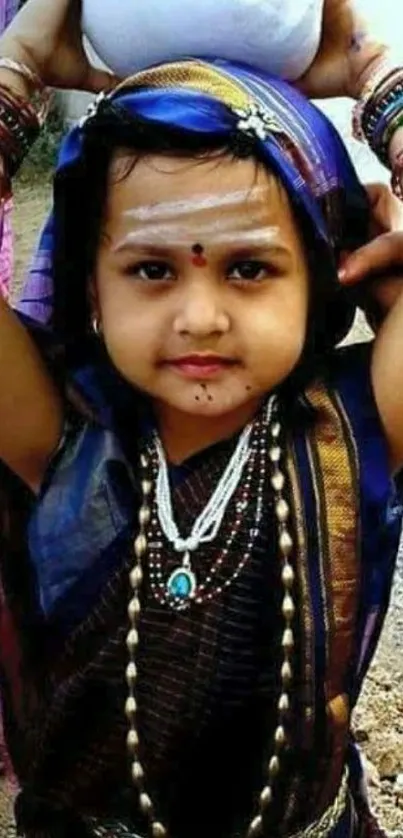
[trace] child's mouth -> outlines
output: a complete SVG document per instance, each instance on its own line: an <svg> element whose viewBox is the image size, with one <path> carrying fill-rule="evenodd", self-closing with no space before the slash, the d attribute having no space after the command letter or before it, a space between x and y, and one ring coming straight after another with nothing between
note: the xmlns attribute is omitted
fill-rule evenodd
<svg viewBox="0 0 403 838"><path fill-rule="evenodd" d="M216 376L229 368L234 366L237 362L233 359L211 354L191 354L191 355L175 358L166 362L167 365L174 369L182 375L189 378L203 379Z"/></svg>

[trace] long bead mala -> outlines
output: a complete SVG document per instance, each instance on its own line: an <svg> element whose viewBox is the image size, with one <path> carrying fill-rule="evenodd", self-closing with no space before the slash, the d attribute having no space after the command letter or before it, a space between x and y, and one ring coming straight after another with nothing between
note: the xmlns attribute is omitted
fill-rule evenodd
<svg viewBox="0 0 403 838"><path fill-rule="evenodd" d="M285 478L280 466L282 454L280 445L281 425L275 418L269 425L269 459L271 467L271 483L275 496L275 514L277 522L278 544L282 565L282 580L284 591L282 605L283 629L282 642L283 658L280 671L281 690L278 701L278 719L274 734L272 752L268 761L268 782L260 794L258 813L249 826L248 838L255 838L262 833L264 816L272 803L275 781L281 769L281 756L288 739L286 728L286 718L291 705L290 690L293 675L292 660L294 645L294 634L292 626L295 615L295 607L292 595L295 577L291 561L293 542L288 526L290 509L283 495ZM126 672L126 676L129 693L126 703L126 714L129 724L127 745L131 761L131 776L139 795L140 810L148 821L152 838L167 838L167 829L156 817L152 800L147 789L144 769L139 758L139 738L136 721L137 713L136 688L137 677L136 654L139 642L139 622L141 610L140 590L143 579L143 562L148 550L147 530L151 517L149 499L153 489L152 482L148 479L149 461L145 454L140 459L143 476L141 487L143 499L139 512L139 533L134 543L135 562L130 574L132 594L128 609L130 627L127 638L129 661Z"/></svg>

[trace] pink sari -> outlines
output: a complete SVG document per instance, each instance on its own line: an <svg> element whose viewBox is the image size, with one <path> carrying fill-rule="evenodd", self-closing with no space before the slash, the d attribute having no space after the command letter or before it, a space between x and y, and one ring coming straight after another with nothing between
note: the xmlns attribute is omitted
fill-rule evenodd
<svg viewBox="0 0 403 838"><path fill-rule="evenodd" d="M8 299L10 286L12 278L14 265L13 250L13 237L11 223L12 205L12 201L8 201L4 207L2 238L0 249L0 291L5 298ZM0 0L0 32L1 34L11 21L18 9L19 4L18 0Z"/></svg>
<svg viewBox="0 0 403 838"><path fill-rule="evenodd" d="M9 298L10 287L13 274L14 262L13 236L11 220L12 210L12 200L10 199L5 203L3 211L2 234L0 249L0 292L5 299Z"/></svg>

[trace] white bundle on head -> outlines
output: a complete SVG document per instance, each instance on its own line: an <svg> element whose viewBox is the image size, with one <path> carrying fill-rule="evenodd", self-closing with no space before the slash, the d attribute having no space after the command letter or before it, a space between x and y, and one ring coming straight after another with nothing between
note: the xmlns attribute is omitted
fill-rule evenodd
<svg viewBox="0 0 403 838"><path fill-rule="evenodd" d="M190 57L222 58L241 61L254 67L291 80L299 77L308 67L315 55L320 41L323 0L198 0L129 0L83 0L83 29L100 58L118 75L125 76L156 63Z"/></svg>

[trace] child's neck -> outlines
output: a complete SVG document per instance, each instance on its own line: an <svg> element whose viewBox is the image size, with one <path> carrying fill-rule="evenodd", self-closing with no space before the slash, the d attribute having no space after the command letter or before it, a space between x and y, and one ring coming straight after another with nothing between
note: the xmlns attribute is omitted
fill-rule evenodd
<svg viewBox="0 0 403 838"><path fill-rule="evenodd" d="M173 408L165 404L155 405L155 412L160 436L168 461L174 464L180 464L193 455L219 442L229 438L238 432L252 419L259 407L260 400L254 400L229 413L216 417L196 416Z"/></svg>

